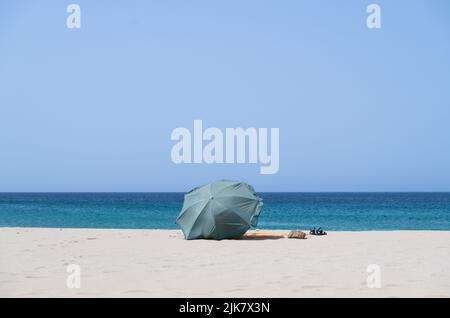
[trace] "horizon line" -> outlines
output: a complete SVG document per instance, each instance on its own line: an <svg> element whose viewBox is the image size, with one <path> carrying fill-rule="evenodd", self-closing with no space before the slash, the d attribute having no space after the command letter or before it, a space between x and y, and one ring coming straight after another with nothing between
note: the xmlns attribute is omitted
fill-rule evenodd
<svg viewBox="0 0 450 318"><path fill-rule="evenodd" d="M122 194L139 193L143 194L154 193L186 193L190 191L186 191L0 191L0 194ZM407 191L402 190L398 191L254 191L260 193L450 193L450 191L412 191Z"/></svg>

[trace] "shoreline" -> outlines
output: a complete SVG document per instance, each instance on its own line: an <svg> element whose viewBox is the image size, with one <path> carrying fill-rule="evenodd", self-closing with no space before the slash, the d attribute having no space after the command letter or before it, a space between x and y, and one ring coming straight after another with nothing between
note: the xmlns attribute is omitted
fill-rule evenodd
<svg viewBox="0 0 450 318"><path fill-rule="evenodd" d="M450 273L447 266L450 262L450 231L409 230L393 231L331 231L324 237L309 236L307 240L284 239L251 239L215 241L203 240L185 241L180 230L150 229L90 229L2 227L0 234L0 297L246 297L450 297ZM68 278L73 272L67 272L69 265L79 265L81 288L68 288L67 283ZM370 267L373 263L380 268L380 288L369 288L368 283L373 282ZM261 230L273 233L287 233L289 230Z"/></svg>
<svg viewBox="0 0 450 318"><path fill-rule="evenodd" d="M178 228L121 228L85 227L46 227L36 226L38 227L30 226L0 226L0 231L4 229L8 230L19 229L53 230L94 230L117 231L173 231L175 232L182 231ZM449 232L450 234L450 229L389 229L361 230L329 230L325 229L327 233L362 233L385 232L389 233L394 232ZM251 229L246 232L250 232L261 231L266 232L287 233L293 230L305 231L304 232L309 234L310 229L305 229L292 227L288 229L261 228Z"/></svg>

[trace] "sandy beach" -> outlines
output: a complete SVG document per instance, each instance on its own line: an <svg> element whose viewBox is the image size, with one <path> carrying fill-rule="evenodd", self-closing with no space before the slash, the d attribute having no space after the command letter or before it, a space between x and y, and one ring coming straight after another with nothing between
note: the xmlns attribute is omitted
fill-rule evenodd
<svg viewBox="0 0 450 318"><path fill-rule="evenodd" d="M180 230L121 230L87 229L0 228L0 297L450 297L450 232L429 231L359 232L332 232L326 237L310 237L306 240L282 239L205 241L207 240L185 241ZM70 264L79 265L81 288L68 288L67 279L74 272L66 272ZM370 286L374 287L372 278L376 277L380 288L368 288L368 276ZM366 271L379 268L379 276Z"/></svg>

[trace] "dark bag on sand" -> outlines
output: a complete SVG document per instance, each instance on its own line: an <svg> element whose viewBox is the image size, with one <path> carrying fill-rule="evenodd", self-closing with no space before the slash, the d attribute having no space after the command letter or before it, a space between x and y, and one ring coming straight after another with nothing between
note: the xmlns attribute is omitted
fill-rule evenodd
<svg viewBox="0 0 450 318"><path fill-rule="evenodd" d="M302 239L306 239L306 233L302 232L303 231L293 230L295 231L290 231L289 235L288 233L288 238Z"/></svg>

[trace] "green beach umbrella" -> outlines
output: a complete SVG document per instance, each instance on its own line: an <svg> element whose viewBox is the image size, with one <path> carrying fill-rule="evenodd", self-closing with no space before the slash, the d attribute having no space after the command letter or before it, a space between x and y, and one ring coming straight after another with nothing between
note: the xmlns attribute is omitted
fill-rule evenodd
<svg viewBox="0 0 450 318"><path fill-rule="evenodd" d="M243 182L222 180L215 182L196 188L185 194L183 207L176 221L183 231L185 239L232 239L239 238L252 226L256 226L261 208L263 204L262 199L257 196L253 188L249 185Z"/></svg>

